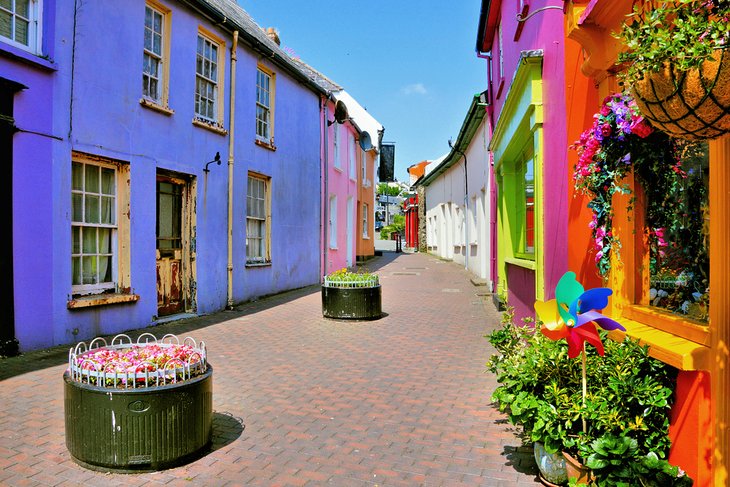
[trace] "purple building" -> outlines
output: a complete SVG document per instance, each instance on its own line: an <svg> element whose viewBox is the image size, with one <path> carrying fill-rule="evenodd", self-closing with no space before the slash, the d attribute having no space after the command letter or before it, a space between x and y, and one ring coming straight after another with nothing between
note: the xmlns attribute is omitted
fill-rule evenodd
<svg viewBox="0 0 730 487"><path fill-rule="evenodd" d="M128 1L16 0L10 11L0 6L0 14L11 18L10 31L0 21L0 150L7 173L0 193L12 210L12 253L3 255L1 340L18 339L21 351L35 349L156 324L164 320L213 312L253 298L319 282L320 249L320 196L320 98L327 93L279 47L275 32L266 33L232 0L132 0Z"/></svg>

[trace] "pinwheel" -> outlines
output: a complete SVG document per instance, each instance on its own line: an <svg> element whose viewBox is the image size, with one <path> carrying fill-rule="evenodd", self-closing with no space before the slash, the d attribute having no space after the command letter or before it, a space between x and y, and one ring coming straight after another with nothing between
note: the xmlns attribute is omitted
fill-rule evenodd
<svg viewBox="0 0 730 487"><path fill-rule="evenodd" d="M538 319L542 321L541 331L544 335L553 340L559 340L565 338L568 344L568 356L572 359L582 354L582 396L584 409L586 404L587 390L585 342L590 343L596 348L599 355L604 356L604 348L595 324L606 330L626 330L622 325L598 312L608 305L608 296L612 295L612 290L608 288L595 288L587 290L576 280L576 274L572 272L566 272L559 281L556 287L555 294L556 298L547 302L535 301L535 309ZM585 418L583 418L583 432L587 431Z"/></svg>
<svg viewBox="0 0 730 487"><path fill-rule="evenodd" d="M596 347L598 354L603 356L604 349L595 324L606 330L625 329L622 325L598 312L608 305L608 296L612 294L612 290L607 288L594 288L586 291L577 280L574 272L566 272L558 282L555 292L556 299L545 302L541 301L535 301L535 310L539 318L543 323L541 330L544 335L553 340L565 338L568 344L568 354L570 358L576 358L583 350L585 341Z"/></svg>

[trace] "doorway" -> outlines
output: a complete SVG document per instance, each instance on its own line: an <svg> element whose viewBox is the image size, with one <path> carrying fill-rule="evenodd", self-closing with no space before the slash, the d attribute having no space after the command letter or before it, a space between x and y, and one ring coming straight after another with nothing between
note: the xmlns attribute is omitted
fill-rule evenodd
<svg viewBox="0 0 730 487"><path fill-rule="evenodd" d="M164 316L193 311L195 306L195 300L192 294L194 275L193 261L194 253L190 243L194 242L192 233L194 214L194 196L193 192L194 186L190 178L165 172L158 172L156 184L156 264L158 316Z"/></svg>

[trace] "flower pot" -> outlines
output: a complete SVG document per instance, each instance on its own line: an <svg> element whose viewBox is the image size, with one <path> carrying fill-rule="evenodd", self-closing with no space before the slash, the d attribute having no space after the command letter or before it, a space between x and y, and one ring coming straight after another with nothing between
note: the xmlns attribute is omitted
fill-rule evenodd
<svg viewBox="0 0 730 487"><path fill-rule="evenodd" d="M632 90L642 114L657 128L672 136L691 140L710 139L718 137L730 131L730 54L724 49L717 49L714 54L715 59L706 60L701 67L684 72L676 70L671 64L667 64L658 72L647 73L633 85Z"/></svg>
<svg viewBox="0 0 730 487"><path fill-rule="evenodd" d="M580 485L587 485L591 479L591 470L585 466L576 458L566 452L562 452L565 461L565 465L568 479L576 479L576 483Z"/></svg>
<svg viewBox="0 0 730 487"><path fill-rule="evenodd" d="M555 453L551 454L546 451L543 444L539 442L534 442L534 454L536 463L540 472L540 480L546 485L550 487L565 484L568 479L565 460L560 453Z"/></svg>
<svg viewBox="0 0 730 487"><path fill-rule="evenodd" d="M381 289L380 285L369 287L346 288L334 287L322 285L322 306L323 316L328 318L360 320L372 320L381 318L382 314L382 308Z"/></svg>

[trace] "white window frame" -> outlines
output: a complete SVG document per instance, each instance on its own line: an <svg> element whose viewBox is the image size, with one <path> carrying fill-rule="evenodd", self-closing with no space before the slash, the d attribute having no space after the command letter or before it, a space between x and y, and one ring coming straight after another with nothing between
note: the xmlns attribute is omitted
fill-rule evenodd
<svg viewBox="0 0 730 487"><path fill-rule="evenodd" d="M362 187L369 187L370 183L367 177L367 154L365 150L361 150L361 169Z"/></svg>
<svg viewBox="0 0 730 487"><path fill-rule="evenodd" d="M348 151L349 173L349 177L353 180L357 181L356 155L356 145L355 134L348 131Z"/></svg>
<svg viewBox="0 0 730 487"><path fill-rule="evenodd" d="M6 37L0 34L0 41L26 51L36 54L40 54L42 45L42 0L28 0L28 17L24 17L17 13L17 7L16 2L19 0L10 0L11 4L10 10L0 7L0 13L10 15L11 25L11 37ZM16 27L18 18L25 22L28 22L28 45L15 40Z"/></svg>
<svg viewBox="0 0 730 487"><path fill-rule="evenodd" d="M120 164L80 157L76 155L72 156L71 180L71 222L71 295L80 295L97 294L111 291L118 292L128 279L120 269L120 247L129 247L120 244L120 234L129 235L124 229L124 223L120 209L128 200L128 196L119 192L125 190L124 174L129 172ZM87 259L96 259L96 282L84 283L84 264ZM99 282L98 258L108 258L111 269L110 280ZM112 170L113 192L104 191L101 174L105 170ZM105 252L100 250L99 230L109 230L109 250ZM93 168L98 173L98 184L96 188L89 188L87 180L88 175L87 168ZM84 251L84 234L90 231L95 234L93 250ZM110 221L102 222L103 199L111 200L109 208ZM81 186L77 187L74 177L74 167L81 167ZM88 211L91 205L97 206L98 216L91 219ZM75 282L74 261L78 262L80 282ZM74 210L74 202L78 198L81 202L79 215Z"/></svg>
<svg viewBox="0 0 730 487"><path fill-rule="evenodd" d="M334 195L330 195L329 202L329 249L338 249L337 234L337 218L338 214L337 207L337 195L332 194Z"/></svg>
<svg viewBox="0 0 730 487"><path fill-rule="evenodd" d="M256 265L271 263L270 246L270 235L271 213L270 198L271 192L270 188L271 180L269 177L255 173L249 172L247 180L246 211L246 263ZM258 227L258 235L254 237L249 235L249 229L254 225ZM263 195L258 191L254 195L252 191L252 183L254 180L258 190L263 189ZM257 249L254 256L249 254L255 240Z"/></svg>
<svg viewBox="0 0 730 487"><path fill-rule="evenodd" d="M260 64L257 68L256 91L256 122L255 127L257 140L269 145L273 145L274 141L274 116L275 94L275 84L276 82L275 73ZM261 81L263 79L267 81L268 86L262 86Z"/></svg>
<svg viewBox="0 0 730 487"><path fill-rule="evenodd" d="M362 208L362 223L363 227L362 236L364 238L369 238L369 230L368 226L369 218L368 216L369 208L367 203L363 203Z"/></svg>
<svg viewBox="0 0 730 487"><path fill-rule="evenodd" d="M195 100L194 107L195 119L210 123L218 126L222 125L222 105L220 101L221 87L223 83L223 75L224 61L223 57L224 43L200 27L197 36L196 46L195 89ZM202 102L206 103L205 114L199 109ZM200 86L206 86L206 93L201 93ZM212 111L207 109L208 103L212 103ZM212 55L212 48L215 48L215 56ZM207 89L212 87L212 95ZM202 41L202 54L199 50ZM206 52L206 47L210 47L210 51ZM210 57L205 54L211 53Z"/></svg>
<svg viewBox="0 0 730 487"><path fill-rule="evenodd" d="M153 1L148 0L145 4L145 18L143 50L143 68L142 72L143 82L142 99L163 107L168 107L169 67L169 62L170 18L171 12L163 6ZM154 16L152 26L147 26L147 11L149 8L153 15L159 15L161 19L159 33L154 28ZM152 44L152 49L148 49L147 42L147 33L149 30L152 40L156 34L160 39L159 53L154 50L154 41ZM156 77L152 73L147 71L147 59L148 57L158 62ZM149 79L157 79L157 92L153 94L144 92L148 89L149 83Z"/></svg>
<svg viewBox="0 0 730 487"><path fill-rule="evenodd" d="M501 81L504 77L504 51L503 34L503 30L501 20L498 26L497 32L498 40L498 51L499 49L498 70L499 78Z"/></svg>
<svg viewBox="0 0 730 487"><path fill-rule="evenodd" d="M339 147L340 129L340 124L336 122L333 126L333 135L334 165L335 169L341 170L341 160Z"/></svg>

